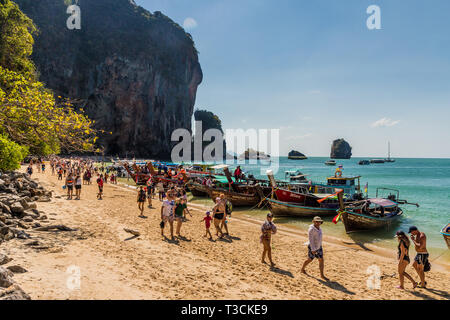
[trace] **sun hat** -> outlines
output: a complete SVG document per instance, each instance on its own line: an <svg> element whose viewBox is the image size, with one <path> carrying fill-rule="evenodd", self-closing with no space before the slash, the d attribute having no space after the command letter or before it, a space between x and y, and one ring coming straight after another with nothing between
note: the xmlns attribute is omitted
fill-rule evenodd
<svg viewBox="0 0 450 320"><path fill-rule="evenodd" d="M211 214L209 210L208 212L207 210L206 215L210 215Z"/></svg>
<svg viewBox="0 0 450 320"><path fill-rule="evenodd" d="M319 222L323 223L323 221L319 216L315 216L317 217L314 217L313 222Z"/></svg>

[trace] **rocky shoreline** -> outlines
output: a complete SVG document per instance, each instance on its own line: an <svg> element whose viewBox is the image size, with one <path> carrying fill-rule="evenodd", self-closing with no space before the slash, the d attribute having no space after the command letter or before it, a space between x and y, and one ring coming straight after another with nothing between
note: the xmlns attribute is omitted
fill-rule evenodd
<svg viewBox="0 0 450 320"><path fill-rule="evenodd" d="M49 226L50 221L44 213L38 210L36 202L50 202L52 197L52 192L47 190L31 179L28 174L16 172L8 172L0 175L0 249L3 242L15 240L21 241L25 241L33 238L27 230L45 230L56 226ZM27 272L26 269L13 263L14 259L0 252L0 300L31 300L30 296L25 293L13 279L14 274ZM25 242L25 245L34 246L39 245L33 240Z"/></svg>

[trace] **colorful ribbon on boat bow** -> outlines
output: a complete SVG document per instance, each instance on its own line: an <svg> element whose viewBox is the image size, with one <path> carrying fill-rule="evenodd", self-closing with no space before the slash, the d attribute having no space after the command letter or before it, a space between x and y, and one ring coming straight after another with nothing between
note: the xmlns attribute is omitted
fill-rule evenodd
<svg viewBox="0 0 450 320"><path fill-rule="evenodd" d="M337 215L333 218L332 222L335 224L337 224L339 220L340 220L342 215L345 212L340 210L339 210Z"/></svg>

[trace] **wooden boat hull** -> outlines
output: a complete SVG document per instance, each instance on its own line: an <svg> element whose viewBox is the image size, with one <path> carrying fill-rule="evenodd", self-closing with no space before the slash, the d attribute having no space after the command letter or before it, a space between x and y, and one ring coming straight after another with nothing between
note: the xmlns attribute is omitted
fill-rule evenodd
<svg viewBox="0 0 450 320"><path fill-rule="evenodd" d="M249 193L251 194L238 193L225 190L217 189L209 189L208 192L210 197L213 201L222 194L226 195L226 199L230 201L234 207L238 207L255 206L260 203L261 199L258 193Z"/></svg>
<svg viewBox="0 0 450 320"><path fill-rule="evenodd" d="M208 188L207 186L195 183L191 183L187 185L187 186L194 197L207 197L209 196L208 192Z"/></svg>
<svg viewBox="0 0 450 320"><path fill-rule="evenodd" d="M450 227L450 223L442 229L441 234L443 235L444 239L445 240L448 247L450 250L450 232L447 232L448 227Z"/></svg>
<svg viewBox="0 0 450 320"><path fill-rule="evenodd" d="M281 189L276 189L275 191L276 199L282 202L295 203L301 203L305 202L305 198L306 198L304 194L298 193L292 191Z"/></svg>
<svg viewBox="0 0 450 320"><path fill-rule="evenodd" d="M336 216L336 209L329 208L313 207L302 206L296 203L289 203L271 199L267 199L269 204L269 208L272 213L277 216L285 216L304 217L327 216Z"/></svg>
<svg viewBox="0 0 450 320"><path fill-rule="evenodd" d="M402 216L403 212L400 208L399 211L396 215L389 217L375 217L353 212L345 211L342 215L342 219L347 233L358 231L370 230L374 229L383 228L390 228L392 224L396 222Z"/></svg>

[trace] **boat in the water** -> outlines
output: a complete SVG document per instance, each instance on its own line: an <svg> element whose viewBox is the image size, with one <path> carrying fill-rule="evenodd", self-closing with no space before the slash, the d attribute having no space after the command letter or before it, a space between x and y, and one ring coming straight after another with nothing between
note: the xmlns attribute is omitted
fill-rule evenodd
<svg viewBox="0 0 450 320"><path fill-rule="evenodd" d="M231 190L211 188L207 190L210 197L213 201L222 194L224 194L227 200L231 202L234 207L247 207L254 206L258 205L261 201L261 197L259 193L255 189L251 190L245 191L241 189L236 192Z"/></svg>
<svg viewBox="0 0 450 320"><path fill-rule="evenodd" d="M370 165L370 161L368 160L362 160L357 164L362 165Z"/></svg>
<svg viewBox="0 0 450 320"><path fill-rule="evenodd" d="M395 159L392 159L390 156L390 141L388 144L388 158L383 160L385 160L385 162L390 163L394 163L395 161Z"/></svg>
<svg viewBox="0 0 450 320"><path fill-rule="evenodd" d="M400 208L398 203L388 199L378 198L368 199L348 204L344 204L342 191L338 195L340 205L340 209L338 213L341 216L347 233L377 229L382 228L389 228L401 218L403 214L403 210Z"/></svg>
<svg viewBox="0 0 450 320"><path fill-rule="evenodd" d="M445 240L448 247L450 250L450 223L448 223L441 231L442 236L443 234L444 240Z"/></svg>
<svg viewBox="0 0 450 320"><path fill-rule="evenodd" d="M384 159L372 159L371 158L370 163L375 164L382 164L386 162Z"/></svg>
<svg viewBox="0 0 450 320"><path fill-rule="evenodd" d="M334 160L329 160L325 162L325 165L330 166L335 166L336 165L336 161Z"/></svg>
<svg viewBox="0 0 450 320"><path fill-rule="evenodd" d="M326 205L321 205L316 201L320 198L310 198L306 196L303 204L286 202L281 201L273 199L267 199L269 205L269 209L274 215L279 216L307 217L322 216L331 216L336 215L337 203L335 207L330 207ZM305 204L309 201L311 201L310 205Z"/></svg>

